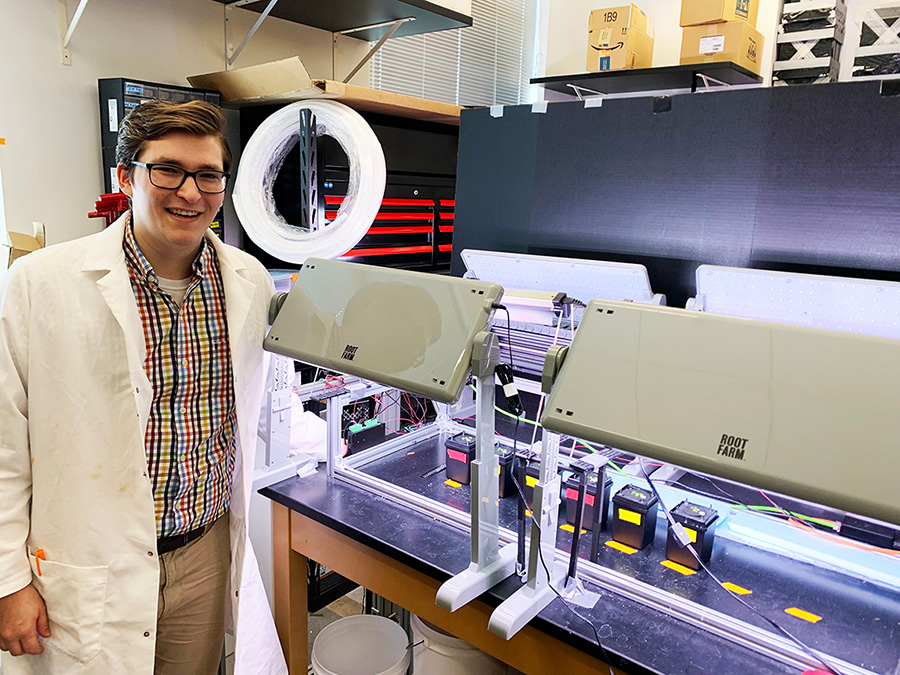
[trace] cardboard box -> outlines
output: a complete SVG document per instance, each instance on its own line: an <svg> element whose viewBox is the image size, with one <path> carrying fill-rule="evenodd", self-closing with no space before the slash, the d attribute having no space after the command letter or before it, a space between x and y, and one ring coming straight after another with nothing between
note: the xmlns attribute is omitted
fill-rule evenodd
<svg viewBox="0 0 900 675"><path fill-rule="evenodd" d="M633 28L651 37L655 36L652 19L635 5L595 9L591 11L589 19L589 44L609 43L610 39L600 34L605 29L611 29L613 36L617 34L624 36L626 29Z"/></svg>
<svg viewBox="0 0 900 675"><path fill-rule="evenodd" d="M763 55L764 38L757 30L744 21L733 21L722 23L684 28L680 61L681 65L717 62L733 62L758 75L760 74Z"/></svg>
<svg viewBox="0 0 900 675"><path fill-rule="evenodd" d="M747 22L755 29L758 15L758 0L682 0L680 24L683 27L742 20Z"/></svg>
<svg viewBox="0 0 900 675"><path fill-rule="evenodd" d="M287 103L303 99L316 98L334 99L354 109L447 124L459 125L460 106L377 90L330 80L312 79L298 57L293 57L282 60L243 68L187 77L193 87L221 91L222 102L236 106Z"/></svg>
<svg viewBox="0 0 900 675"><path fill-rule="evenodd" d="M594 72L598 71L602 72L606 71L652 67L654 39L634 29L627 29L626 33L610 50L597 46L588 46L587 70Z"/></svg>
<svg viewBox="0 0 900 675"><path fill-rule="evenodd" d="M9 231L8 236L9 243L3 245L8 251L8 259L6 267L11 266L15 260L29 253L44 247L46 242L44 225L42 223L34 222L32 235L17 232Z"/></svg>
<svg viewBox="0 0 900 675"><path fill-rule="evenodd" d="M587 71L603 71L652 67L654 41L654 28L652 19L635 5L596 9L590 13L587 58Z"/></svg>

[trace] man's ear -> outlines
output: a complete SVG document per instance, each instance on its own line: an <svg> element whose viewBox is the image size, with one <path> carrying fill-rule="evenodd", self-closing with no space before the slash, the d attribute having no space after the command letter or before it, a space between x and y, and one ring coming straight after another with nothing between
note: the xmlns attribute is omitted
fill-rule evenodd
<svg viewBox="0 0 900 675"><path fill-rule="evenodd" d="M124 164L117 164L117 179L120 190L129 197L133 197L133 188L132 179Z"/></svg>

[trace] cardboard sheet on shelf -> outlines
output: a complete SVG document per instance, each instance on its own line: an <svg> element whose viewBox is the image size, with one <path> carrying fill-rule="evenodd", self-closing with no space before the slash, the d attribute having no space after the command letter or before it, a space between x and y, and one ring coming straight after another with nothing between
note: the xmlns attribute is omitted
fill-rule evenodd
<svg viewBox="0 0 900 675"><path fill-rule="evenodd" d="M357 110L386 114L440 123L458 125L461 106L371 89L365 87L329 80L311 78L299 58L294 57L249 67L188 77L190 84L197 88L218 90L222 93L222 102L236 107L278 103L287 103L308 98L321 98L337 100Z"/></svg>
<svg viewBox="0 0 900 675"><path fill-rule="evenodd" d="M43 223L33 222L33 234L28 234L12 231L7 232L8 243L0 242L0 269L5 269L17 259L27 254L44 247L46 244L46 233Z"/></svg>

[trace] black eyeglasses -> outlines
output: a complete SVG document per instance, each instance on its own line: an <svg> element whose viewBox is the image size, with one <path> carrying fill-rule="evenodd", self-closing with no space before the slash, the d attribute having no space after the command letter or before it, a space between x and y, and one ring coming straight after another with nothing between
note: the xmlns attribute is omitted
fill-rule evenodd
<svg viewBox="0 0 900 675"><path fill-rule="evenodd" d="M147 168L151 184L159 188L170 190L176 190L181 188L188 177L192 177L199 191L208 194L219 194L225 191L230 173L205 169L193 172L187 171L179 167L165 164L145 163L133 160L132 164Z"/></svg>

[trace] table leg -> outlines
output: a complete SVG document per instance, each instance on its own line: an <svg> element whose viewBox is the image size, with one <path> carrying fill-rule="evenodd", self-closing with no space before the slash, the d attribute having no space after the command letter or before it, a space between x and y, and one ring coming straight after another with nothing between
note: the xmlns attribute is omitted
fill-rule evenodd
<svg viewBox="0 0 900 675"><path fill-rule="evenodd" d="M273 501L272 505L273 529L273 550L275 623L288 666L289 673L296 675L307 673L308 667L307 557L294 550L291 545L291 510Z"/></svg>

